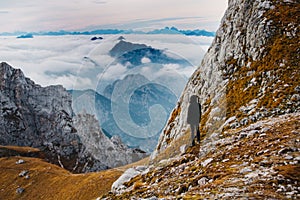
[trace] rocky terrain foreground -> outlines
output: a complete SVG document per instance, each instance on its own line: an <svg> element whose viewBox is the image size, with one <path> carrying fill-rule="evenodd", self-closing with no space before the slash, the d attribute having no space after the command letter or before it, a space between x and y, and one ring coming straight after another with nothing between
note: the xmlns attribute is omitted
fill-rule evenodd
<svg viewBox="0 0 300 200"><path fill-rule="evenodd" d="M220 139L190 148L184 153L173 158L161 161L127 182L121 184L109 194L102 197L105 199L137 199L141 198L156 199L242 199L246 198L253 199L300 199L300 150L300 113L296 114L289 114L274 118L261 121L239 129L226 131ZM201 156L203 151L206 151L206 156Z"/></svg>

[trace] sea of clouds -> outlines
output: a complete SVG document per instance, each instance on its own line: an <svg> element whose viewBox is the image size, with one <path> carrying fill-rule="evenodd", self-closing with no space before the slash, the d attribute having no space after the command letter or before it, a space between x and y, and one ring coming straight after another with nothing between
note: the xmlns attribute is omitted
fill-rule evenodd
<svg viewBox="0 0 300 200"><path fill-rule="evenodd" d="M36 36L33 38L18 39L14 36L0 36L0 48L1 62L6 62L16 68L20 68L25 74L38 84L43 86L52 85L62 85L68 89L95 89L95 81L100 76L104 79L115 78L122 75L125 69L121 64L114 67L109 67L114 60L108 53L115 44L116 40L121 35L105 35L103 40L91 40L92 36L80 35L72 36ZM159 73L169 73L170 69L189 77L200 63L203 56L212 42L213 37L197 36L171 35L144 35L140 34L136 35L123 35L128 42L144 44L155 48L169 51L170 56L175 55L185 59L194 67L182 69L178 66L174 66L166 65ZM93 69L98 66L98 71L95 75ZM148 63L147 57L142 62Z"/></svg>

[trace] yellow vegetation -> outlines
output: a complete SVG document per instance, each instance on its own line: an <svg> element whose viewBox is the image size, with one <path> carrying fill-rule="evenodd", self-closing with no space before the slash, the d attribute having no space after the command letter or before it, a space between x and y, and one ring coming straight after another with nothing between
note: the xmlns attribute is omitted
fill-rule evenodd
<svg viewBox="0 0 300 200"><path fill-rule="evenodd" d="M259 97L258 108L265 108L269 110L276 108L285 109L289 108L287 103L290 99L292 95L296 93L294 89L300 82L300 64L299 48L300 44L299 23L300 17L299 12L300 8L300 4L283 4L277 1L276 9L269 9L264 15L267 19L271 21L273 29L275 32L273 37L270 37L265 47L265 55L261 60L255 61L248 59L251 63L251 67L241 66L237 66L236 59L228 60L226 64L235 66L239 69L232 76L227 89L227 98L228 108L227 117L236 116L240 119L244 114L239 109L240 107L246 105L251 100ZM257 84L249 87L250 82L254 77L257 83ZM263 96L260 96L259 92L262 87L266 89ZM247 76L246 73L254 70L254 74ZM286 32L295 33L293 37L289 36ZM262 85L262 81L263 79L267 80L266 85Z"/></svg>
<svg viewBox="0 0 300 200"><path fill-rule="evenodd" d="M146 158L136 163L118 168L94 173L80 174L73 174L68 171L63 169L56 165L50 164L38 158L12 156L14 157L6 157L0 158L0 199L10 200L11 199L29 199L33 200L38 199L56 200L79 199L83 200L88 199L94 199L110 191L112 183L127 169L134 166L147 164L150 158ZM16 150L20 152L37 151L40 150L27 147L7 147L9 149ZM29 170L29 179L25 179L24 177L19 177L19 173L24 170ZM17 194L15 190L19 187L26 189L22 194ZM19 159L23 159L26 162L22 164L15 164ZM6 147L2 146L4 150Z"/></svg>
<svg viewBox="0 0 300 200"><path fill-rule="evenodd" d="M50 164L38 158L11 157L9 158L0 158L0 174L1 178L0 183L0 199L7 199L5 200L14 199L45 199L49 200L68 199L91 199L96 198L109 191L112 184L122 173L123 171L114 169L96 173L80 174L73 174L55 165ZM30 178L26 179L17 175L24 170L28 170ZM26 190L21 194L17 194L15 190L20 186ZM19 159L23 159L26 163L17 165L16 163Z"/></svg>
<svg viewBox="0 0 300 200"><path fill-rule="evenodd" d="M160 151L158 155L154 158L156 159L151 160L152 163L157 163L162 160L165 159L171 158L176 156L180 154L180 147L183 145L190 145L190 130L189 130L185 132L184 135L179 138L175 140L172 140L172 144L171 141L169 146L164 150Z"/></svg>

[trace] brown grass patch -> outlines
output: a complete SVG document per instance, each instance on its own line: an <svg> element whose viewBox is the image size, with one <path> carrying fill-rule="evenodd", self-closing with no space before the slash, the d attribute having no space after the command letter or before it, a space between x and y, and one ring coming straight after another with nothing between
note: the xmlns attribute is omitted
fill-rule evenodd
<svg viewBox="0 0 300 200"><path fill-rule="evenodd" d="M55 165L50 164L40 159L35 158L15 157L8 158L0 158L0 174L1 178L0 183L0 199L50 199L91 199L96 198L109 191L112 184L122 173L123 171L114 169L95 173L81 174L73 174ZM30 178L26 179L17 175L24 170L28 170ZM21 194L17 194L15 190L20 186L26 190ZM24 159L26 163L17 165L16 162L20 159Z"/></svg>
<svg viewBox="0 0 300 200"><path fill-rule="evenodd" d="M14 156L16 157L8 157L0 158L0 199L4 199L8 200L13 199L45 199L49 200L86 199L94 199L110 191L112 183L119 178L126 169L140 165L147 165L149 161L149 157L132 164L114 169L99 172L83 174L73 174L66 170L59 167L59 166L48 163L41 159L37 158ZM0 148L23 152L34 151L39 152L38 149L27 147L2 147ZM24 177L19 177L19 173L24 170L29 171L29 179L25 179ZM16 189L20 187L24 188L26 190L21 194L17 194ZM26 162L22 164L15 164L20 158Z"/></svg>
<svg viewBox="0 0 300 200"><path fill-rule="evenodd" d="M41 151L37 148L27 147L11 146L4 146L0 145L0 149L3 150L1 149L6 149L11 150L22 153L38 152L39 152Z"/></svg>
<svg viewBox="0 0 300 200"><path fill-rule="evenodd" d="M259 98L257 108L265 108L269 110L272 110L276 108L296 110L297 109L288 103L292 95L297 93L294 89L300 83L299 49L300 45L298 41L300 40L299 26L300 14L299 16L300 3L282 3L279 1L273 1L277 8L268 10L264 15L271 23L271 28L273 32L272 36L268 38L264 54L266 55L260 60L254 61L249 58L245 58L252 62L251 67L242 66L238 66L237 62L233 59L227 61L226 65L231 65L238 69L237 71L233 73L228 85L227 94L228 109L227 113L227 117L236 116L240 119L246 114L240 112L239 108L245 105L251 100L255 98ZM249 83L254 77L257 83L258 84L249 87ZM265 88L264 95L260 97L259 91L261 87ZM250 76L246 76L247 72L251 72L256 72ZM294 33L293 38L286 33ZM265 85L261 85L264 78L266 80Z"/></svg>
<svg viewBox="0 0 300 200"><path fill-rule="evenodd" d="M176 156L180 154L180 147L183 145L188 145L191 143L190 140L190 130L188 130L184 135L177 139L172 141L165 150L161 151L155 158L156 159L151 160L151 163L157 163L162 160L171 158Z"/></svg>

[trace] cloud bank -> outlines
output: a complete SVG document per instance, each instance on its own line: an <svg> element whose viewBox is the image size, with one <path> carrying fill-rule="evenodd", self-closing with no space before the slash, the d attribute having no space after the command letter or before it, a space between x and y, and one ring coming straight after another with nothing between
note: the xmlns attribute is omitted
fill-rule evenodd
<svg viewBox="0 0 300 200"><path fill-rule="evenodd" d="M99 76L108 81L116 76L121 77L125 66L119 65L112 67L111 66L115 59L109 56L109 52L116 43L117 38L121 35L112 36L105 36L103 40L90 41L90 36L38 36L33 38L19 39L10 36L0 37L0 47L1 61L7 62L16 68L20 68L24 71L25 75L29 77L42 86L61 84L68 89L95 89ZM210 37L200 37L195 40L194 37L188 37L180 35L124 35L126 41L143 44L150 46L157 49L164 49L176 56L186 60L191 63L192 68L186 69L179 72L188 77L200 63L204 52L202 47L206 48L213 39ZM160 73L165 73L170 70L170 66L166 65ZM147 64L147 58L143 58L144 64ZM177 69L177 66L172 66L174 70Z"/></svg>

